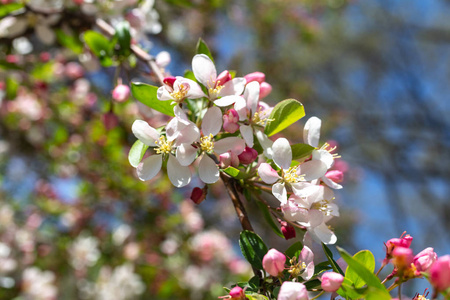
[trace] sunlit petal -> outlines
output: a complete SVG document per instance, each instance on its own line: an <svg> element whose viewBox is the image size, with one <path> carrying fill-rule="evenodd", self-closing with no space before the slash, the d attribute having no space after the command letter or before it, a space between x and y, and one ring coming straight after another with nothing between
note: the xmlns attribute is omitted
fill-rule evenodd
<svg viewBox="0 0 450 300"><path fill-rule="evenodd" d="M245 147L245 142L243 139L236 137L227 137L215 142L214 147L214 151L219 154L222 154L226 152L230 151L237 155L241 154L244 151Z"/></svg>
<svg viewBox="0 0 450 300"><path fill-rule="evenodd" d="M241 125L240 128L240 132L246 143L248 147L252 148L254 144L254 140L253 131L252 127L248 125Z"/></svg>
<svg viewBox="0 0 450 300"><path fill-rule="evenodd" d="M138 166L137 169L137 173L140 180L145 181L152 179L153 177L157 175L161 168L162 164L162 155L152 155L143 160Z"/></svg>
<svg viewBox="0 0 450 300"><path fill-rule="evenodd" d="M278 138L273 144L272 148L273 150L273 161L281 168L285 170L288 170L291 164L292 160L292 152L291 147L288 140L285 138Z"/></svg>
<svg viewBox="0 0 450 300"><path fill-rule="evenodd" d="M304 142L314 147L318 147L319 140L320 136L321 121L318 117L313 116L306 122L304 127L303 136Z"/></svg>
<svg viewBox="0 0 450 300"><path fill-rule="evenodd" d="M149 146L155 147L155 141L159 140L160 134L152 127L146 122L142 120L135 120L132 126L132 131L135 136L143 143Z"/></svg>
<svg viewBox="0 0 450 300"><path fill-rule="evenodd" d="M278 174L269 164L265 163L261 163L259 167L258 168L258 173L261 178L265 183L272 184L279 180L280 178L280 176Z"/></svg>
<svg viewBox="0 0 450 300"><path fill-rule="evenodd" d="M205 183L210 184L217 182L219 178L219 169L214 160L204 153L202 157L201 157L198 169L200 179Z"/></svg>
<svg viewBox="0 0 450 300"><path fill-rule="evenodd" d="M173 185L179 188L185 186L189 184L191 180L191 172L188 166L182 166L179 162L173 155L169 155L169 157L167 165L167 171L169 179Z"/></svg>
<svg viewBox="0 0 450 300"><path fill-rule="evenodd" d="M214 136L219 132L222 126L222 113L219 107L212 107L210 108L209 108L204 117L201 126L203 135L206 136L210 134Z"/></svg>
<svg viewBox="0 0 450 300"><path fill-rule="evenodd" d="M192 68L195 78L201 83L206 86L216 80L217 74L216 68L214 64L208 56L204 54L198 54L193 57L192 63Z"/></svg>

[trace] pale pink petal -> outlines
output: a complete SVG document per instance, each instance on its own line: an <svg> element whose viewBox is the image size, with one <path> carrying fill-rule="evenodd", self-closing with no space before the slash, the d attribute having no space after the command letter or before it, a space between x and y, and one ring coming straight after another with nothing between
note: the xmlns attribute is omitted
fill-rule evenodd
<svg viewBox="0 0 450 300"><path fill-rule="evenodd" d="M220 107L225 107L229 106L233 104L237 101L241 100L243 98L240 96L235 95L231 95L229 96L225 96L221 98L214 101L214 104Z"/></svg>
<svg viewBox="0 0 450 300"><path fill-rule="evenodd" d="M225 83L223 88L221 90L219 96L224 97L222 96L233 95L241 95L244 90L246 82L245 78L241 77L237 77Z"/></svg>
<svg viewBox="0 0 450 300"><path fill-rule="evenodd" d="M162 86L158 88L157 93L157 99L162 101L173 100L173 98L171 97L169 92L165 86Z"/></svg>
<svg viewBox="0 0 450 300"><path fill-rule="evenodd" d="M188 166L182 166L179 162L173 155L169 155L169 157L167 165L167 171L169 179L173 185L179 188L185 186L189 184L191 180L191 172Z"/></svg>
<svg viewBox="0 0 450 300"><path fill-rule="evenodd" d="M180 131L178 136L175 142L174 146L177 146L183 143L186 143L191 144L195 141L197 141L200 137L200 131L196 125L192 122L188 122L190 123Z"/></svg>
<svg viewBox="0 0 450 300"><path fill-rule="evenodd" d="M328 151L324 150L313 150L312 155L312 160L319 160L326 164L327 169L331 168L332 167L334 163L334 159L332 155Z"/></svg>
<svg viewBox="0 0 450 300"><path fill-rule="evenodd" d="M205 93L203 91L198 83L190 79L185 78L180 76L177 76L174 85L177 84L185 82L189 84L189 89L187 93L186 98L192 99L196 99L204 97L206 97Z"/></svg>
<svg viewBox="0 0 450 300"><path fill-rule="evenodd" d="M336 189L341 189L343 188L342 185L339 184L333 181L327 177L326 176L322 176L324 177L321 177L321 179L325 184L331 188Z"/></svg>
<svg viewBox="0 0 450 300"><path fill-rule="evenodd" d="M335 234L325 225L327 224L323 224L319 226L314 228L313 228L309 231L311 235L315 240L319 242L323 242L325 244L335 244L337 240L337 238Z"/></svg>
<svg viewBox="0 0 450 300"><path fill-rule="evenodd" d="M307 182L299 182L297 183L291 183L290 185L294 193L297 197L301 197L305 198L310 197L315 194L324 189L322 187L318 185L314 185ZM321 195L323 194L322 192Z"/></svg>
<svg viewBox="0 0 450 300"><path fill-rule="evenodd" d="M267 163L261 163L259 167L258 168L258 173L261 178L265 183L272 184L279 180L281 178L280 177L276 171Z"/></svg>
<svg viewBox="0 0 450 300"><path fill-rule="evenodd" d="M314 116L309 119L308 120L305 124L304 128L303 135L304 142L314 147L318 147L319 140L320 136L321 120L318 118Z"/></svg>
<svg viewBox="0 0 450 300"><path fill-rule="evenodd" d="M322 161L318 160L313 160L305 162L298 167L298 171L299 175L303 175L304 176L304 180L309 181L314 180L320 178L324 176L328 169L327 167Z"/></svg>
<svg viewBox="0 0 450 300"><path fill-rule="evenodd" d="M284 216L286 220L294 222L308 222L308 210L304 208L299 206L296 202L289 200L291 199L290 197L286 204L282 205L281 208Z"/></svg>
<svg viewBox="0 0 450 300"><path fill-rule="evenodd" d="M203 154L200 160L199 166L198 169L200 179L205 183L210 184L217 182L219 178L219 169L214 160L207 155Z"/></svg>
<svg viewBox="0 0 450 300"><path fill-rule="evenodd" d="M291 147L288 140L285 138L278 138L273 144L272 148L273 150L273 161L281 168L285 170L289 170L292 160L292 152Z"/></svg>
<svg viewBox="0 0 450 300"><path fill-rule="evenodd" d="M272 187L272 193L281 203L282 204L286 204L287 202L287 191L284 183L275 183Z"/></svg>
<svg viewBox="0 0 450 300"><path fill-rule="evenodd" d="M309 227L313 227L312 228L319 226L323 223L324 219L324 213L320 211L315 209L311 209L309 212Z"/></svg>
<svg viewBox="0 0 450 300"><path fill-rule="evenodd" d="M177 119L184 124L188 125L190 122L187 116L187 115L183 109L178 105L177 105L175 106L174 107L174 114Z"/></svg>
<svg viewBox="0 0 450 300"><path fill-rule="evenodd" d="M173 141L179 137L180 133L187 125L179 120L178 118L172 118L166 126L166 134L167 140L172 141Z"/></svg>
<svg viewBox="0 0 450 300"><path fill-rule="evenodd" d="M273 143L262 131L256 130L256 135L259 142L263 148L264 150L264 156L268 158L268 159L272 159L273 157L273 148L272 150Z"/></svg>
<svg viewBox="0 0 450 300"><path fill-rule="evenodd" d="M248 113L249 113L245 99L240 96L239 100L236 101L234 105L234 108L237 112L239 116L239 120L242 121L246 120L249 116Z"/></svg>
<svg viewBox="0 0 450 300"><path fill-rule="evenodd" d="M248 125L241 125L240 128L240 132L245 141L248 146L248 147L252 148L254 144L254 140L253 131L252 127Z"/></svg>
<svg viewBox="0 0 450 300"><path fill-rule="evenodd" d="M189 166L195 159L196 158L198 149L189 144L184 143L177 147L176 154L176 156L179 162L182 166Z"/></svg>
<svg viewBox="0 0 450 300"><path fill-rule="evenodd" d="M202 123L201 128L202 126L202 132L204 136L209 136L207 135L212 134L214 137L219 132L222 126L222 113L219 107L212 107L210 108L209 108L204 117Z"/></svg>
<svg viewBox="0 0 450 300"><path fill-rule="evenodd" d="M306 268L304 272L303 272L301 276L304 280L308 280L313 276L314 272L314 264L313 259L314 261L314 255L312 251L306 246L304 246L302 250L300 255L299 260L305 263L306 264Z"/></svg>
<svg viewBox="0 0 450 300"><path fill-rule="evenodd" d="M137 169L137 173L140 180L144 181L152 179L153 177L157 175L161 168L162 164L162 155L151 155L145 159L138 165Z"/></svg>
<svg viewBox="0 0 450 300"><path fill-rule="evenodd" d="M195 78L201 83L205 86L211 85L216 80L217 74L216 68L214 64L208 56L204 54L198 54L193 57L192 63L192 68Z"/></svg>
<svg viewBox="0 0 450 300"><path fill-rule="evenodd" d="M155 141L159 141L160 134L152 127L146 122L142 120L135 120L132 126L132 131L135 136L143 143L149 146L155 147Z"/></svg>
<svg viewBox="0 0 450 300"><path fill-rule="evenodd" d="M244 97L247 101L247 107L251 112L251 114L253 114L258 111L257 110L259 97L259 90L260 92L259 84L257 81L253 81L246 85L244 93Z"/></svg>
<svg viewBox="0 0 450 300"><path fill-rule="evenodd" d="M245 147L245 142L243 139L236 137L227 137L215 142L214 145L214 152L221 154L230 151L237 155L241 154L244 151Z"/></svg>

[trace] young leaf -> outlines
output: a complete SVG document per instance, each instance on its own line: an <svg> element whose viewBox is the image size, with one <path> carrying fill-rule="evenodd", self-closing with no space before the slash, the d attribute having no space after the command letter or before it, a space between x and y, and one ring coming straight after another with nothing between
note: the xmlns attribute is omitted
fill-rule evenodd
<svg viewBox="0 0 450 300"><path fill-rule="evenodd" d="M126 56L130 54L130 47L131 41L130 26L128 22L126 21L121 21L116 25L115 30L115 34L118 40L119 46L120 44L120 53Z"/></svg>
<svg viewBox="0 0 450 300"><path fill-rule="evenodd" d="M304 283L304 284L308 290L314 289L316 288L320 288L321 286L321 281L318 279L313 279L309 281Z"/></svg>
<svg viewBox="0 0 450 300"><path fill-rule="evenodd" d="M255 233L250 231L243 230L240 235L239 243L242 253L249 263L255 268L261 270L263 269L262 262L264 256L268 251L267 247L264 243L262 239Z"/></svg>
<svg viewBox="0 0 450 300"><path fill-rule="evenodd" d="M262 213L264 218L276 234L282 238L284 238L284 236L279 227L274 221L269 211L269 210L265 204L259 201L257 201L257 203Z"/></svg>
<svg viewBox="0 0 450 300"><path fill-rule="evenodd" d="M238 179L242 179L246 177L245 173L241 172L240 170L230 166L225 169L223 169L223 172L233 177L234 178Z"/></svg>
<svg viewBox="0 0 450 300"><path fill-rule="evenodd" d="M367 269L365 265L355 259L348 253L344 249L337 247L338 251L340 252L341 256L348 264L348 268L352 268L357 275L366 283L368 287L371 287L379 290L382 293L377 293L377 295L382 295L377 299L386 299L384 297L390 297L388 292L385 287L380 281L378 277L374 274L373 274L371 270ZM386 298L387 300L391 298Z"/></svg>
<svg viewBox="0 0 450 300"><path fill-rule="evenodd" d="M98 57L102 57L105 56L110 55L110 47L109 40L103 35L95 31L89 30L84 33L84 40L93 53Z"/></svg>
<svg viewBox="0 0 450 300"><path fill-rule="evenodd" d="M197 49L196 52L198 54L204 54L208 56L214 64L214 60L212 56L208 46L207 45L203 40L204 39L199 38L196 48Z"/></svg>
<svg viewBox="0 0 450 300"><path fill-rule="evenodd" d="M131 165L136 168L141 161L145 153L149 146L144 144L139 140L137 140L130 149L128 158Z"/></svg>
<svg viewBox="0 0 450 300"><path fill-rule="evenodd" d="M77 36L73 35L69 35L65 33L64 32L64 31L60 29L56 29L55 31L58 42L64 47L69 49L76 54L80 54L83 53L83 45L82 43Z"/></svg>
<svg viewBox="0 0 450 300"><path fill-rule="evenodd" d="M332 268L333 268L334 272L339 273L343 276L345 275L341 268L339 266L335 261L333 258L333 255L330 249L323 243L322 242L322 246L326 256L327 256L328 260L329 261Z"/></svg>
<svg viewBox="0 0 450 300"><path fill-rule="evenodd" d="M294 257L294 256L298 258L299 257L301 252L303 248L303 244L301 242L297 242L292 245L285 251L285 255L287 256L287 260Z"/></svg>
<svg viewBox="0 0 450 300"><path fill-rule="evenodd" d="M176 104L171 104L170 105L171 101L161 101L157 99L157 91L158 87L149 85L144 83L137 82L133 82L131 88L132 94L136 99L149 107L169 116L174 116L173 109Z"/></svg>
<svg viewBox="0 0 450 300"><path fill-rule="evenodd" d="M0 7L0 18L2 18L11 13L24 7L24 4L22 3L10 3L8 4L2 4Z"/></svg>
<svg viewBox="0 0 450 300"><path fill-rule="evenodd" d="M266 126L264 132L267 136L271 136L281 131L305 116L304 106L298 101L294 99L287 99L278 103L273 109L270 115L269 120L270 120Z"/></svg>
<svg viewBox="0 0 450 300"><path fill-rule="evenodd" d="M369 271L373 273L375 269L375 259L372 253L368 250L361 250L352 257L366 267ZM361 277L357 274L353 268L348 268L345 274L345 277L353 283L356 288L359 288L365 285L365 281L361 279Z"/></svg>
<svg viewBox="0 0 450 300"><path fill-rule="evenodd" d="M299 144L295 144L291 145L293 160L310 156L312 152L315 148L307 144L297 143Z"/></svg>

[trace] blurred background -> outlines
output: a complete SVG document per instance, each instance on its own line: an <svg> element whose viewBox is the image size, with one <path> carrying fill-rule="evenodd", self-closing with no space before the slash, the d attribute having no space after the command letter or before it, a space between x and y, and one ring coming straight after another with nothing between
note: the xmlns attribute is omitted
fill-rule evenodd
<svg viewBox="0 0 450 300"><path fill-rule="evenodd" d="M160 117L137 105L135 100L111 104L114 70L94 64L87 51L69 52L41 43L32 30L27 34L34 50L26 52L11 38L0 38L0 105L0 299L53 299L57 286L59 299L145 299L211 299L224 294L222 286L247 277L251 271L240 255L237 242L240 225L219 183L209 189L208 198L198 206L189 200L190 192L197 182L180 190L174 190L164 174L151 182L140 183L127 159L129 149L135 140L130 131L132 122L141 114L157 123ZM303 0L221 1L157 0L154 5L162 30L154 29L145 47L153 54L168 50L172 60L165 70L177 76L189 68L198 38L202 37L211 49L218 71L229 69L243 75L255 71L263 71L274 90L265 100L273 105L286 98L296 98L304 104L307 116L284 132L293 141L302 142L303 123L312 115L323 119L321 142L334 141L347 169L343 189L336 192L341 214L332 224L338 236L338 243L352 253L362 249L371 249L378 263L385 257L383 242L406 232L414 237L412 247L415 253L432 246L439 255L449 254L450 246L450 90L450 1L387 1ZM289 244L273 235L257 214L252 219L258 233L265 236L269 247L282 248ZM428 287L426 280L416 280L403 289L406 295L412 296ZM152 78L130 74L124 81L137 80L151 82ZM41 279L40 287L33 286L36 277Z"/></svg>

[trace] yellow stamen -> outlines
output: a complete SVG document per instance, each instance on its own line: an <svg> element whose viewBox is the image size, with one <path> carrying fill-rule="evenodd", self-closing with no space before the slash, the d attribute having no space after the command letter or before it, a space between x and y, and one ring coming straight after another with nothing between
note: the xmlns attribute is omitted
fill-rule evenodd
<svg viewBox="0 0 450 300"><path fill-rule="evenodd" d="M298 166L292 166L294 167L290 167L287 171L282 170L282 176L285 182L290 183L296 183L303 180L304 175L299 175L297 172L297 170Z"/></svg>
<svg viewBox="0 0 450 300"><path fill-rule="evenodd" d="M212 134L207 135L209 136L204 136L200 138L200 146L203 151L211 153L214 149L214 145L213 136Z"/></svg>
<svg viewBox="0 0 450 300"><path fill-rule="evenodd" d="M173 141L167 141L164 136L160 136L159 141L155 141L156 144L160 146L156 148L155 149L156 153L159 154L169 154L172 150Z"/></svg>
<svg viewBox="0 0 450 300"><path fill-rule="evenodd" d="M324 150L325 150L331 154L332 154L332 155L334 159L342 157L337 153L330 153L337 149L337 147L336 146L332 147L331 148L330 144L326 143L319 149Z"/></svg>
<svg viewBox="0 0 450 300"><path fill-rule="evenodd" d="M169 94L176 102L181 102L186 96L189 89L189 85L181 83L179 86L179 87L178 91L173 91L173 92Z"/></svg>
<svg viewBox="0 0 450 300"><path fill-rule="evenodd" d="M287 271L294 277L298 277L306 268L306 263L301 261L298 261L297 263L297 259L296 257L292 257L294 258L290 259L290 263L291 265L289 270Z"/></svg>
<svg viewBox="0 0 450 300"><path fill-rule="evenodd" d="M209 80L207 81L208 87L208 92L211 98L216 98L219 96L220 92L223 88L225 86L221 85L220 84L220 80L215 82L216 81L211 81L211 84Z"/></svg>
<svg viewBox="0 0 450 300"><path fill-rule="evenodd" d="M261 107L259 107L258 111L254 113L253 118L252 116L251 122L258 125L265 126L269 121L273 121L273 119L268 119L268 116L263 116L263 112Z"/></svg>
<svg viewBox="0 0 450 300"><path fill-rule="evenodd" d="M311 209L315 209L323 212L325 216L330 216L333 211L331 207L330 205L329 207L330 201L326 200L322 200L315 203L311 206Z"/></svg>

